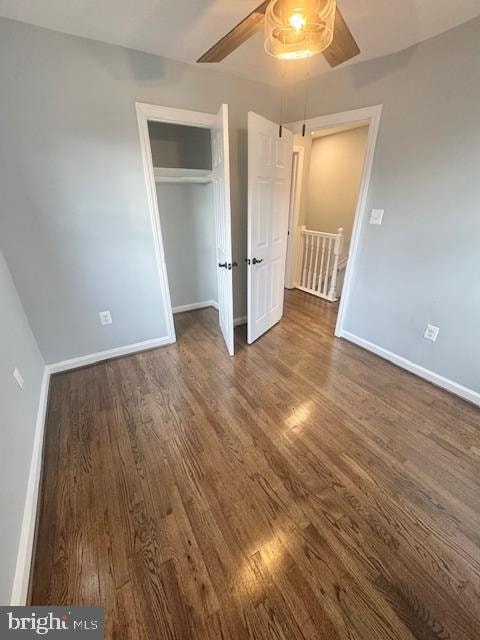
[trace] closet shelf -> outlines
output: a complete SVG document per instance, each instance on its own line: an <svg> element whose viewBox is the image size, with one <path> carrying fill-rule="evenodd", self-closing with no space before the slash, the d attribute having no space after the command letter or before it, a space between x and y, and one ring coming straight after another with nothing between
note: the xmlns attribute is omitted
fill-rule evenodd
<svg viewBox="0 0 480 640"><path fill-rule="evenodd" d="M163 167L154 167L154 172L155 182L178 183L207 183L212 181L211 170L195 169L165 168Z"/></svg>

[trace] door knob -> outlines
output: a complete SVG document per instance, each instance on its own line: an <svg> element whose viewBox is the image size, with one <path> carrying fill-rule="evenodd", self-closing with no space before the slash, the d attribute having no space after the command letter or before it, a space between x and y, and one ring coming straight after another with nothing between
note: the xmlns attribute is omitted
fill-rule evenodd
<svg viewBox="0 0 480 640"><path fill-rule="evenodd" d="M262 262L264 260L262 259L258 259L254 257L252 260L252 264L257 264L258 262L258 264Z"/></svg>
<svg viewBox="0 0 480 640"><path fill-rule="evenodd" d="M218 263L218 267L227 269L228 267L228 263L226 262L222 263Z"/></svg>

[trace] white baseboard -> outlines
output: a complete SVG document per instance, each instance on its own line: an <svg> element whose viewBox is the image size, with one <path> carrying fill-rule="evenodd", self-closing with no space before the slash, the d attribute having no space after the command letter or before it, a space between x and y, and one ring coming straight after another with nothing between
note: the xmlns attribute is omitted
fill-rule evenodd
<svg viewBox="0 0 480 640"><path fill-rule="evenodd" d="M174 307L172 310L174 314L183 312L205 308L212 307L218 310L218 303L213 300L203 302L199 303L196 303ZM234 326L245 324L247 321L247 316L243 316L234 318Z"/></svg>
<svg viewBox="0 0 480 640"><path fill-rule="evenodd" d="M44 432L46 420L50 376L49 367L45 367L43 375L36 421L33 447L21 531L14 579L10 601L10 606L27 605L29 582L32 559L38 500L39 496L43 449Z"/></svg>
<svg viewBox="0 0 480 640"><path fill-rule="evenodd" d="M473 390L442 376L390 351L371 342L348 332L342 330L339 334L339 336L381 357L390 361L400 367L430 382L435 385L445 389L454 394L474 404L480 406L480 393Z"/></svg>
<svg viewBox="0 0 480 640"><path fill-rule="evenodd" d="M218 310L218 303L212 299L207 301L177 306L172 308L173 314L181 313L183 312L205 308L212 307Z"/></svg>
<svg viewBox="0 0 480 640"><path fill-rule="evenodd" d="M215 300L210 300L204 302L185 305L175 307L174 306L172 310L174 314L194 310L205 308L212 307L218 310L218 304ZM234 326L245 324L247 321L247 316L243 316L234 318Z"/></svg>
<svg viewBox="0 0 480 640"><path fill-rule="evenodd" d="M137 352L171 344L171 339L168 335L164 337L153 339L112 349L83 356L47 365L47 368L50 374L61 372L80 367L96 363L104 360L130 354Z"/></svg>
<svg viewBox="0 0 480 640"><path fill-rule="evenodd" d="M171 344L173 340L168 336L164 337L145 341L95 353L54 363L47 365L48 374L53 374L100 362L108 359L131 354L141 351ZM212 307L218 308L218 304L214 301L210 301L203 303L197 303L194 305L185 305L185 307L177 307L173 309L174 313L179 313L181 309L183 311L213 306ZM246 323L247 317L239 317L234 319L234 326Z"/></svg>

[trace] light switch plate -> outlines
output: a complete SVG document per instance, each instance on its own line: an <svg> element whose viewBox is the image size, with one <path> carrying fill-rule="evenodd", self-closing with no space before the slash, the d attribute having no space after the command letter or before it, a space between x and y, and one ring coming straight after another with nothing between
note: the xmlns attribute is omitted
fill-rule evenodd
<svg viewBox="0 0 480 640"><path fill-rule="evenodd" d="M113 323L112 319L111 314L109 310L107 310L99 312L100 323L103 325L108 325Z"/></svg>
<svg viewBox="0 0 480 640"><path fill-rule="evenodd" d="M384 210L382 209L372 209L371 211L370 218L369 222L370 224L381 225L383 220Z"/></svg>
<svg viewBox="0 0 480 640"><path fill-rule="evenodd" d="M439 327L429 324L427 324L424 334L424 338L433 342L435 342L437 338L439 331Z"/></svg>
<svg viewBox="0 0 480 640"><path fill-rule="evenodd" d="M22 389L23 391L24 381L23 377L18 369L19 368L15 368L13 372L13 376L15 379L21 390Z"/></svg>

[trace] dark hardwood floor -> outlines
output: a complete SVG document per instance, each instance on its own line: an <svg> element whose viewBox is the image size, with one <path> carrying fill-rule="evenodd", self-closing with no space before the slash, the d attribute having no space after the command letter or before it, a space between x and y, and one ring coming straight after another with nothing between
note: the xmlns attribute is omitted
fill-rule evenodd
<svg viewBox="0 0 480 640"><path fill-rule="evenodd" d="M392 640L433 639L478 640L480 636L480 410L357 347L333 337L336 307L297 291L286 294L286 317L255 344L247 347L242 326L236 332L237 357L228 358L213 309L177 315L178 344L55 376L52 381L47 430L44 480L31 601L35 604L102 604L106 609L107 638L138 639Z"/></svg>

